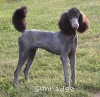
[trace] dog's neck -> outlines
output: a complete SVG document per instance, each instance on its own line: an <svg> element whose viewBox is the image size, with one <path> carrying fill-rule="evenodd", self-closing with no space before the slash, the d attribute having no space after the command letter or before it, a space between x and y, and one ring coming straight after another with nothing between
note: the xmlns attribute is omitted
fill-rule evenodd
<svg viewBox="0 0 100 97"><path fill-rule="evenodd" d="M64 32L62 31L60 31L66 35L71 36L75 36L77 34L77 30L69 29L71 30Z"/></svg>

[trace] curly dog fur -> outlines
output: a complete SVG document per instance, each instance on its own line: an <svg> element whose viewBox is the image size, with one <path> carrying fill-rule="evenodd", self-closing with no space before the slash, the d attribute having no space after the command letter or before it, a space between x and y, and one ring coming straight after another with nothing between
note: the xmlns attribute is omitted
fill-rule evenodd
<svg viewBox="0 0 100 97"><path fill-rule="evenodd" d="M46 33L45 31L35 30L26 30L26 25L25 18L27 13L27 9L26 7L22 7L18 9L14 12L12 19L13 24L16 30L17 30L23 33L22 34L19 38L18 43L19 41L19 59L17 67L14 73L14 84L16 85L18 81L18 77L21 69L23 65L26 61L27 59L27 63L26 66L24 70L25 79L28 80L28 72L31 65L34 59L36 52L37 48L42 48L54 54L60 55L61 56L61 60L63 64L64 73L66 85L70 90L71 87L69 79L68 70L68 56L70 60L71 72L71 78L73 83L77 82L76 81L75 67L76 61L76 56L77 38L77 32L83 33L84 32L89 28L89 22L85 15L80 11L76 8L72 8L68 10L69 11L63 13L60 20L58 26L59 24L60 31L59 31L55 33L50 32Z"/></svg>

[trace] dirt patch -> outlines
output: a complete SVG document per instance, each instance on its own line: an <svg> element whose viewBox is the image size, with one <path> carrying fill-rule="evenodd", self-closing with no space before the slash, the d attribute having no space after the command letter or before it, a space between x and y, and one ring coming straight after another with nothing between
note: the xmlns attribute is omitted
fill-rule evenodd
<svg viewBox="0 0 100 97"><path fill-rule="evenodd" d="M95 94L94 95L93 97L100 97L100 92L99 92Z"/></svg>

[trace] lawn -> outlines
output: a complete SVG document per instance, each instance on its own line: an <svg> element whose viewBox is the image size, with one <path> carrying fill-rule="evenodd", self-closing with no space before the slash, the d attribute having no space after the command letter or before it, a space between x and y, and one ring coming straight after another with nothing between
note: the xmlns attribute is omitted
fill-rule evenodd
<svg viewBox="0 0 100 97"><path fill-rule="evenodd" d="M100 90L100 0L0 0L0 97L93 97L94 94L99 92ZM17 43L18 37L22 34L15 30L12 24L12 15L15 10L22 6L27 6L28 10L27 23L28 21L27 29L37 29L55 32L60 29L58 27L58 22L62 13L72 7L76 7L83 11L86 15L90 21L90 25L91 24L89 29L86 33L82 34L78 34L78 40L77 57L76 68L77 82L75 86L74 85L75 89L74 91L66 91L64 80L63 67L59 56L54 55L44 50L40 49L39 50L36 55L34 62L30 69L29 74L30 81L28 82L24 80L23 72L23 68L22 67L21 73L19 77L19 85L15 88L13 85L13 77L14 71L17 65L18 57L18 41ZM69 66L69 74L70 72L70 64Z"/></svg>

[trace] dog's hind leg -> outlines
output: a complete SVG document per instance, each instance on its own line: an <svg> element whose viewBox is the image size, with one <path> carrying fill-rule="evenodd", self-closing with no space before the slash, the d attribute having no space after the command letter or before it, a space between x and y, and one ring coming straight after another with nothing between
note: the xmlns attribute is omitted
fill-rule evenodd
<svg viewBox="0 0 100 97"><path fill-rule="evenodd" d="M30 51L29 49L28 55L26 67L25 66L24 73L25 79L28 80L28 72L31 65L34 59L36 53L36 49L31 49Z"/></svg>
<svg viewBox="0 0 100 97"><path fill-rule="evenodd" d="M19 59L17 67L14 73L14 85L17 85L18 81L18 77L20 73L20 70L25 62L27 58L28 54L29 53L25 50L23 51L19 49Z"/></svg>

